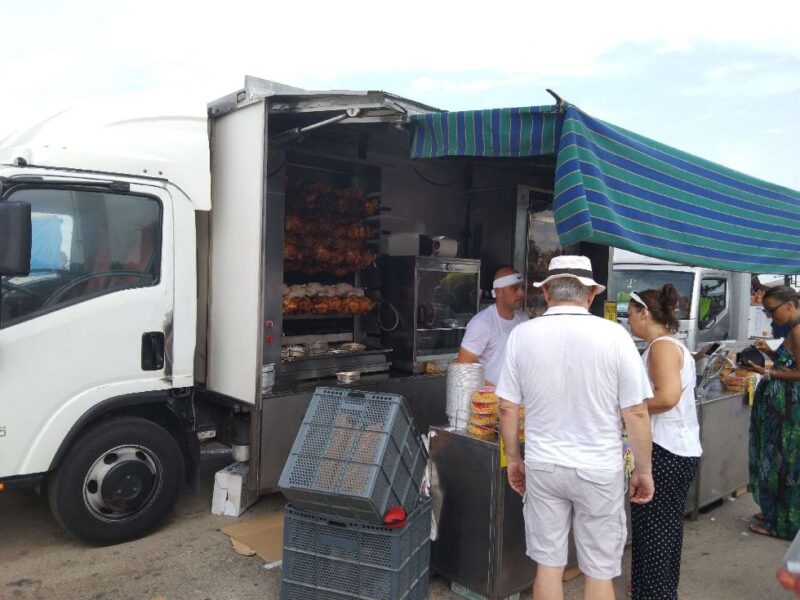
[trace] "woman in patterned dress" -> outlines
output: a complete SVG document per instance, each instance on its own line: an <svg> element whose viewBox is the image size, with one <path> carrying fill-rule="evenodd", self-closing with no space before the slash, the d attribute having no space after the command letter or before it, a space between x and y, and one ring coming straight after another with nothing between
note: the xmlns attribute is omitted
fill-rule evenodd
<svg viewBox="0 0 800 600"><path fill-rule="evenodd" d="M753 516L758 522L750 526L752 532L791 540L800 528L800 367L800 326L800 297L791 287L781 286L767 290L762 301L764 312L778 325L789 325L791 329L781 345L773 352L764 341L757 342L756 347L772 359L774 367L766 369L750 363L751 368L764 376L756 389L750 424L749 467L752 493L762 512Z"/></svg>

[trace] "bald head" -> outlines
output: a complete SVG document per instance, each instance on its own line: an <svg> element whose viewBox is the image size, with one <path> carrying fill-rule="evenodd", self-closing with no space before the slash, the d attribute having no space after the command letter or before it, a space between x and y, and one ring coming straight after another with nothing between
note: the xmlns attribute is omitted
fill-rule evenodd
<svg viewBox="0 0 800 600"><path fill-rule="evenodd" d="M495 272L494 277L495 280L501 277L505 276L520 273L515 268L505 266L500 268Z"/></svg>

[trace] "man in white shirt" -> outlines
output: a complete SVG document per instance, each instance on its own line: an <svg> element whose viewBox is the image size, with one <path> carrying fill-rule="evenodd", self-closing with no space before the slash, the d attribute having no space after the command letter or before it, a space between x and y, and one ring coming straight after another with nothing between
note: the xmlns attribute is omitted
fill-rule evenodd
<svg viewBox="0 0 800 600"><path fill-rule="evenodd" d="M477 313L468 324L459 349L457 363L481 363L484 367L484 375L487 385L496 385L504 362L506 341L513 328L529 319L522 309L525 296L523 276L513 268L504 267L495 272L492 294L496 300L494 304Z"/></svg>
<svg viewBox="0 0 800 600"><path fill-rule="evenodd" d="M593 280L589 258L578 256L553 257L547 278L541 284L549 309L544 315L516 328L509 337L504 365L496 393L501 398L500 427L507 454L509 485L523 496L528 556L537 562L534 600L563 599L562 574L567 561L569 527L573 527L579 565L585 576L584 599L614 600L612 579L621 573L621 559L627 534L624 507L624 484L621 415L626 424L636 464L629 486L631 502L643 504L651 501L654 489L651 471L651 431L645 400L653 396L649 380L630 335L618 324L592 315L587 311L595 295L606 289ZM520 404L525 408L525 458L523 464L517 439Z"/></svg>

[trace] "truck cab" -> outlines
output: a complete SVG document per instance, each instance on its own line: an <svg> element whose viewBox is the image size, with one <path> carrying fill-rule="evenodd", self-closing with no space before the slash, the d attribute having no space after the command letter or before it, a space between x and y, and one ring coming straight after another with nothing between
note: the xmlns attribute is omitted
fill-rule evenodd
<svg viewBox="0 0 800 600"><path fill-rule="evenodd" d="M195 211L209 208L208 126L202 104L194 117L177 117L137 105L62 115L7 140L0 150L0 353L0 489L43 484L56 520L79 538L102 545L140 536L160 521L173 504L197 454L198 443L193 416L197 288Z"/></svg>

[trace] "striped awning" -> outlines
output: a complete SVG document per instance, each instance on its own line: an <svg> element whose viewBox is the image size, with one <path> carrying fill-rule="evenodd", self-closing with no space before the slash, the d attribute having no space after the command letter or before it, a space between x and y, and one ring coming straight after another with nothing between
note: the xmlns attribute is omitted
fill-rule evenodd
<svg viewBox="0 0 800 600"><path fill-rule="evenodd" d="M563 122L564 113L554 106L482 110L457 112L428 113L411 117L413 130L412 158L436 158L449 156L518 157L555 154Z"/></svg>
<svg viewBox="0 0 800 600"><path fill-rule="evenodd" d="M412 158L431 158L448 156L513 157L555 154L554 209L557 230L563 245L584 241L605 244L680 263L746 272L800 274L800 193L743 174L593 118L573 106L565 105L561 111L555 106L428 114L413 117Z"/></svg>

